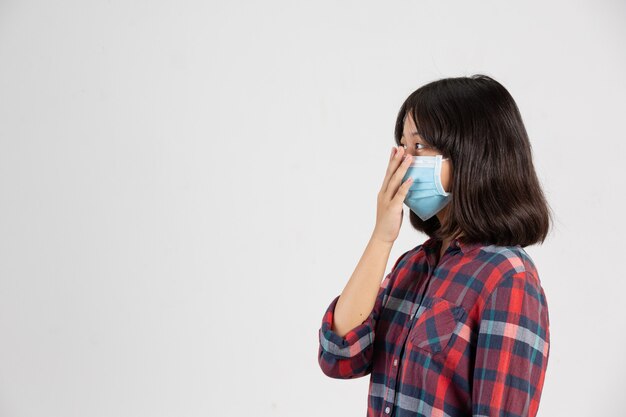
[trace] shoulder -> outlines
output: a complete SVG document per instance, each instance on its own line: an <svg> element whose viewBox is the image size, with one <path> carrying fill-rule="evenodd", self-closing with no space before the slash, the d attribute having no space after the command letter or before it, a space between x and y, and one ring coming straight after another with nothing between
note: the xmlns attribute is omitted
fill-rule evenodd
<svg viewBox="0 0 626 417"><path fill-rule="evenodd" d="M484 304L496 302L496 299L501 300L511 308L515 306L514 299L526 303L534 299L533 305L547 307L547 302L536 265L528 253L520 246L505 246L489 245L481 248L479 256L489 261L493 266L491 275L484 282L484 286L480 297L482 301L480 310L484 309Z"/></svg>
<svg viewBox="0 0 626 417"><path fill-rule="evenodd" d="M491 280L494 287L499 280L503 280L514 275L527 276L532 279L539 281L539 277L536 265L529 254L520 245L512 246L487 245L480 247L476 254L476 258L495 267L496 272Z"/></svg>

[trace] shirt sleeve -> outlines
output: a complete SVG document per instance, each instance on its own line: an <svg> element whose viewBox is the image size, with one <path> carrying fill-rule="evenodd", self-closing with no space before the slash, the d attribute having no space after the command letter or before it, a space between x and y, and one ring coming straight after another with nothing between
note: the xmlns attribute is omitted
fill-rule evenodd
<svg viewBox="0 0 626 417"><path fill-rule="evenodd" d="M371 313L363 322L352 329L342 337L332 330L332 325L335 307L340 295L336 296L327 308L322 320L321 327L318 332L319 336L318 362L324 374L332 378L343 379L357 378L369 374L372 368L373 346L376 325L381 311L392 286L392 277L400 261L409 251L407 251L398 258L393 266L391 271L384 279L381 284Z"/></svg>
<svg viewBox="0 0 626 417"><path fill-rule="evenodd" d="M549 317L546 296L538 279L525 271L511 275L500 282L486 300L481 313L474 368L472 394L472 408L474 417L518 416L523 417L534 417L537 413L541 396L549 355Z"/></svg>

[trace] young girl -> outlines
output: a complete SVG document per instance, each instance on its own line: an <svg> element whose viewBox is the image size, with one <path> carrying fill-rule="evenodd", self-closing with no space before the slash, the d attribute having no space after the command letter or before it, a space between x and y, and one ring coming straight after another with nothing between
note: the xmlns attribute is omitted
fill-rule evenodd
<svg viewBox="0 0 626 417"><path fill-rule="evenodd" d="M395 129L396 148L392 151L377 202L376 223L364 253L341 294L333 299L325 312L319 332L319 365L326 376L346 379L370 375L367 416L533 416L537 414L549 356L549 319L547 302L536 267L524 247L545 241L551 221L550 211L533 166L531 147L518 107L508 91L494 79L480 74L469 77L447 78L424 85L409 96L399 111ZM380 282L403 219L403 204L409 207L412 227L430 236L425 242L401 254L389 274Z"/></svg>

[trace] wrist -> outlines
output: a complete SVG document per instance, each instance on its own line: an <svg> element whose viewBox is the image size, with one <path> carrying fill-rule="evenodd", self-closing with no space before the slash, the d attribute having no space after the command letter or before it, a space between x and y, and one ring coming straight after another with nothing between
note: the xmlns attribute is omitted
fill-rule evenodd
<svg viewBox="0 0 626 417"><path fill-rule="evenodd" d="M374 232L373 232L370 238L371 242L378 245L392 247L395 241L391 240L391 241L384 239L379 236Z"/></svg>

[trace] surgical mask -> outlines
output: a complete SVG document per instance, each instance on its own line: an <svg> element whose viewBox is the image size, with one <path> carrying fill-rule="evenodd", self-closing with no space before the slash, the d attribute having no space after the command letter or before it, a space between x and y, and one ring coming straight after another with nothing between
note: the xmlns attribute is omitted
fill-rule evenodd
<svg viewBox="0 0 626 417"><path fill-rule="evenodd" d="M403 184L410 176L414 179L405 198L404 203L417 215L424 221L428 220L446 206L451 199L451 193L445 191L441 182L441 175L442 161L450 158L445 158L441 155L433 156L414 156L410 166L407 170L402 180Z"/></svg>

